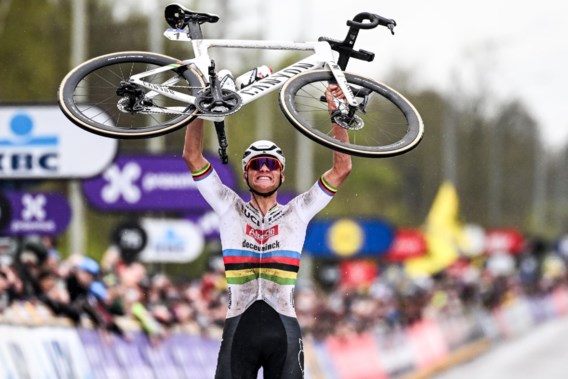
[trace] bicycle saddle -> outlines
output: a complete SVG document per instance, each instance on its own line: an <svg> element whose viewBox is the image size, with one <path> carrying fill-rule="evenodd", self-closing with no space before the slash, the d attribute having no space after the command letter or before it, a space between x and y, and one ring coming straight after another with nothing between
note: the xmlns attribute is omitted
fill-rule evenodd
<svg viewBox="0 0 568 379"><path fill-rule="evenodd" d="M219 20L219 16L214 14L195 12L177 3L169 4L165 9L165 18L168 24L173 28L179 29L183 29L187 24L194 22L201 24L206 22L211 23L215 23Z"/></svg>

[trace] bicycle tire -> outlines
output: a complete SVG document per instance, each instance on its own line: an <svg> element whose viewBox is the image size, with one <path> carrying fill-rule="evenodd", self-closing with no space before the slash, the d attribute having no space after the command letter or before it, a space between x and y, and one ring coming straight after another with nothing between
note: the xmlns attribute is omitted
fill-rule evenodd
<svg viewBox="0 0 568 379"><path fill-rule="evenodd" d="M350 142L345 144L331 136L331 122L327 107L327 102L321 98L329 84L334 82L334 77L331 71L326 69L305 72L295 76L284 84L280 92L279 103L281 110L295 128L309 138L318 143L334 150L356 156L375 158L396 156L408 152L418 145L422 138L424 131L424 127L421 117L413 105L400 94L390 87L371 79L355 74L345 73L346 79L357 100L362 101L362 94L366 91L370 93L365 111L358 109L356 113L364 122L365 126L360 130L349 130Z"/></svg>
<svg viewBox="0 0 568 379"><path fill-rule="evenodd" d="M117 93L121 81L127 81L131 75L141 73L158 67L179 63L174 58L159 54L147 52L130 51L109 54L97 57L83 63L69 72L61 82L58 93L58 103L61 110L70 121L87 131L110 138L125 139L146 138L165 134L173 131L185 125L195 118L197 109L191 105L159 95L152 99L154 109L164 109L174 106L184 110L176 114L128 113L118 110L118 103L121 98ZM198 72L192 67L182 67L144 79L162 85L166 79L180 76L183 85L188 86L190 94L194 95L205 86ZM150 90L143 89L146 93Z"/></svg>

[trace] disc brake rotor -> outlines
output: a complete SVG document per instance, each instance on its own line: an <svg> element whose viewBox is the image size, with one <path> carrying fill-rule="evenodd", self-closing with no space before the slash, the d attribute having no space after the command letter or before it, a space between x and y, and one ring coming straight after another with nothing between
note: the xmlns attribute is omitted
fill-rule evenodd
<svg viewBox="0 0 568 379"><path fill-rule="evenodd" d="M335 116L333 119L336 124L347 130L355 131L358 130L362 129L364 126L364 122L359 116L355 115L351 117L347 116L339 115L340 116Z"/></svg>

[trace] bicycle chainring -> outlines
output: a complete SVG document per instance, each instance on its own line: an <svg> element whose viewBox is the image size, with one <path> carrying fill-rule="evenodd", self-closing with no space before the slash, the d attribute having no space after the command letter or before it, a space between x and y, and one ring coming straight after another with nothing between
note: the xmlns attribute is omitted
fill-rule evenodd
<svg viewBox="0 0 568 379"><path fill-rule="evenodd" d="M200 112L205 115L210 115L223 116L235 113L242 107L242 99L236 92L226 89L222 89L222 99L215 100L210 89L208 88L203 90L196 96L195 105Z"/></svg>

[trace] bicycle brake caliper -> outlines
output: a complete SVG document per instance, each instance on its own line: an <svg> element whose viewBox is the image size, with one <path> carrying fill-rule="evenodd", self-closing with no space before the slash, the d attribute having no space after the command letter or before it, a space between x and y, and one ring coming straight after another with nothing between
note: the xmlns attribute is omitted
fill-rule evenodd
<svg viewBox="0 0 568 379"><path fill-rule="evenodd" d="M328 62L327 64L336 80L337 84L341 89L345 97L346 102L336 99L336 109L331 116L332 121L343 128L349 130L359 130L364 127L364 123L362 119L355 114L360 105L347 82L345 75L338 65L332 62ZM363 107L367 106L363 103Z"/></svg>

